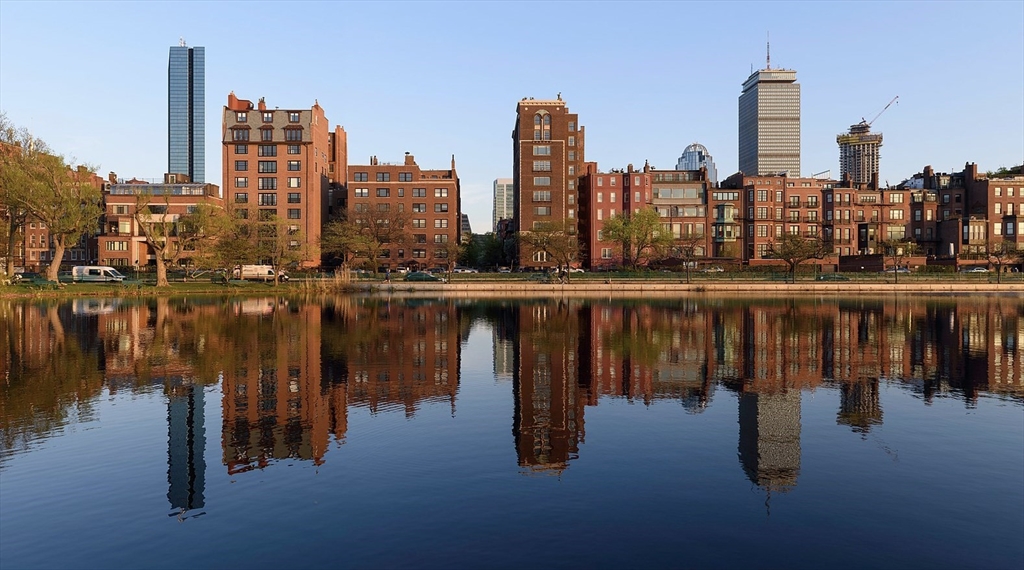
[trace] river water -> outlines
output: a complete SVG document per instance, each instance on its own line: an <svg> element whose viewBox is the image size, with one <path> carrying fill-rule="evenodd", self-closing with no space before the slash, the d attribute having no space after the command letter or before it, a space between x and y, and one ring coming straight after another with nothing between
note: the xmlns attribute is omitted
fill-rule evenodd
<svg viewBox="0 0 1024 570"><path fill-rule="evenodd" d="M463 300L379 298L202 298L82 299L65 302L0 300L0 566L7 568L555 567L1022 568L1024 556L1024 301L1011 296L733 299L710 296L675 300Z"/></svg>

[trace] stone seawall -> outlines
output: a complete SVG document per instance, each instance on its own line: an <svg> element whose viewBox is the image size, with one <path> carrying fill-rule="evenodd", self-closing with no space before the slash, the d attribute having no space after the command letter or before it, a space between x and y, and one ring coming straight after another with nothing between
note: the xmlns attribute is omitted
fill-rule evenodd
<svg viewBox="0 0 1024 570"><path fill-rule="evenodd" d="M564 284L545 284L521 282L474 282L443 284L439 283L413 283L369 284L364 286L366 291L393 294L405 293L464 298L487 297L561 297L570 296L607 298L612 297L633 298L654 297L661 298L690 296L706 294L742 296L843 295L869 295L916 294L923 293L932 295L1017 294L1024 302L1024 283L966 283L960 282L898 283L814 282L778 283L754 282L704 283L617 281L613 280L607 283L587 282Z"/></svg>

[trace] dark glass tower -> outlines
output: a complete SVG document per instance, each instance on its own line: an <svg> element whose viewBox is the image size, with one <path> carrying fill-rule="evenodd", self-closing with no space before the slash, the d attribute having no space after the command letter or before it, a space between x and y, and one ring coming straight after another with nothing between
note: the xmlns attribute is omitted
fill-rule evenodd
<svg viewBox="0 0 1024 570"><path fill-rule="evenodd" d="M192 182L205 183L205 51L203 47L186 47L182 41L182 45L170 47L168 74L168 173L188 174Z"/></svg>

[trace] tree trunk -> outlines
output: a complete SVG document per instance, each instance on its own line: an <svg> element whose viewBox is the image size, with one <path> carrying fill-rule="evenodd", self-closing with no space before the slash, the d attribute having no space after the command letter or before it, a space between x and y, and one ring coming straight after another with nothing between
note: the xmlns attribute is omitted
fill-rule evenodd
<svg viewBox="0 0 1024 570"><path fill-rule="evenodd" d="M167 278L167 270L166 263L159 251L155 257L156 263L156 287L171 287Z"/></svg>
<svg viewBox="0 0 1024 570"><path fill-rule="evenodd" d="M55 282L58 281L58 273L65 249L64 243L62 239L54 239L55 252L53 258L46 270L46 274L47 280Z"/></svg>

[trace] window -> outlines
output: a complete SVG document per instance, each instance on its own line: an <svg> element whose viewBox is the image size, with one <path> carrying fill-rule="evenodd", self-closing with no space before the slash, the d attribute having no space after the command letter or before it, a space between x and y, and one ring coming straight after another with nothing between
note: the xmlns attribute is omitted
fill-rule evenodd
<svg viewBox="0 0 1024 570"><path fill-rule="evenodd" d="M258 173L277 173L277 165L276 161L258 161Z"/></svg>
<svg viewBox="0 0 1024 570"><path fill-rule="evenodd" d="M533 161L533 171L551 172L551 162L547 160L542 161L538 160L539 161Z"/></svg>
<svg viewBox="0 0 1024 570"><path fill-rule="evenodd" d="M412 191L412 196L415 197L426 197L426 189L424 188L413 188Z"/></svg>
<svg viewBox="0 0 1024 570"><path fill-rule="evenodd" d="M303 132L301 129L291 128L285 128L285 141L301 141Z"/></svg>
<svg viewBox="0 0 1024 570"><path fill-rule="evenodd" d="M412 208L412 212L417 213L425 213L426 211L426 204L424 203L414 203Z"/></svg>
<svg viewBox="0 0 1024 570"><path fill-rule="evenodd" d="M296 123L300 121L300 113L298 112L288 112L289 122Z"/></svg>
<svg viewBox="0 0 1024 570"><path fill-rule="evenodd" d="M355 172L353 180L359 182L363 182L368 181L368 173L364 172Z"/></svg>
<svg viewBox="0 0 1024 570"><path fill-rule="evenodd" d="M232 140L237 141L249 141L249 129L232 129Z"/></svg>
<svg viewBox="0 0 1024 570"><path fill-rule="evenodd" d="M287 219L301 219L301 209L296 208L292 209L287 209Z"/></svg>
<svg viewBox="0 0 1024 570"><path fill-rule="evenodd" d="M444 229L449 227L449 223L448 219L444 218L434 219L434 227L438 229Z"/></svg>
<svg viewBox="0 0 1024 570"><path fill-rule="evenodd" d="M415 228L425 228L426 226L426 220L424 219L413 219L412 222L412 227Z"/></svg>
<svg viewBox="0 0 1024 570"><path fill-rule="evenodd" d="M263 206L277 206L277 195L273 193L258 193L258 205Z"/></svg>
<svg viewBox="0 0 1024 570"><path fill-rule="evenodd" d="M301 171L301 160L288 160L287 163L287 171Z"/></svg>
<svg viewBox="0 0 1024 570"><path fill-rule="evenodd" d="M295 155L300 154L300 145L294 144L291 144L287 145L287 154L291 155Z"/></svg>
<svg viewBox="0 0 1024 570"><path fill-rule="evenodd" d="M533 194L533 202L551 202L551 191L534 191Z"/></svg>
<svg viewBox="0 0 1024 570"><path fill-rule="evenodd" d="M551 216L551 208L546 206L542 207L534 207L534 214L538 216Z"/></svg>
<svg viewBox="0 0 1024 570"><path fill-rule="evenodd" d="M272 157L277 156L277 149L276 145L258 145L258 156L263 157Z"/></svg>
<svg viewBox="0 0 1024 570"><path fill-rule="evenodd" d="M288 193L287 199L289 204L290 203L301 203L301 194L299 193Z"/></svg>
<svg viewBox="0 0 1024 570"><path fill-rule="evenodd" d="M551 155L551 146L547 145L535 145L533 148L533 156L547 156Z"/></svg>
<svg viewBox="0 0 1024 570"><path fill-rule="evenodd" d="M390 189L388 188L377 188L376 191L376 196L380 198L385 198L390 197Z"/></svg>
<svg viewBox="0 0 1024 570"><path fill-rule="evenodd" d="M400 172L399 175L399 181L402 182L410 182L413 180L413 176L411 172Z"/></svg>
<svg viewBox="0 0 1024 570"><path fill-rule="evenodd" d="M446 203L434 203L434 213L449 212L449 205Z"/></svg>
<svg viewBox="0 0 1024 570"><path fill-rule="evenodd" d="M277 179L272 177L260 177L258 180L258 188L262 190L277 190Z"/></svg>
<svg viewBox="0 0 1024 570"><path fill-rule="evenodd" d="M434 196L437 197L448 197L448 189L446 188L435 188Z"/></svg>
<svg viewBox="0 0 1024 570"><path fill-rule="evenodd" d="M248 193L244 192L235 192L235 203L248 203Z"/></svg>
<svg viewBox="0 0 1024 570"><path fill-rule="evenodd" d="M386 182L390 181L390 173L386 172L380 172L376 173L376 181L379 182Z"/></svg>
<svg viewBox="0 0 1024 570"><path fill-rule="evenodd" d="M236 122L243 123L247 122L247 113L245 112L236 112Z"/></svg>
<svg viewBox="0 0 1024 570"><path fill-rule="evenodd" d="M287 182L287 188L299 188L301 184L301 177L288 177Z"/></svg>
<svg viewBox="0 0 1024 570"><path fill-rule="evenodd" d="M369 197L369 192L368 188L358 188L354 189L354 197Z"/></svg>
<svg viewBox="0 0 1024 570"><path fill-rule="evenodd" d="M537 186L550 186L550 177L533 177L533 184Z"/></svg>
<svg viewBox="0 0 1024 570"><path fill-rule="evenodd" d="M248 150L248 145L246 144L236 144L235 147L235 154L247 154Z"/></svg>
<svg viewBox="0 0 1024 570"><path fill-rule="evenodd" d="M260 131L261 141L273 141L273 130L270 128L261 128Z"/></svg>
<svg viewBox="0 0 1024 570"><path fill-rule="evenodd" d="M248 177L235 177L234 183L236 188L248 188Z"/></svg>

